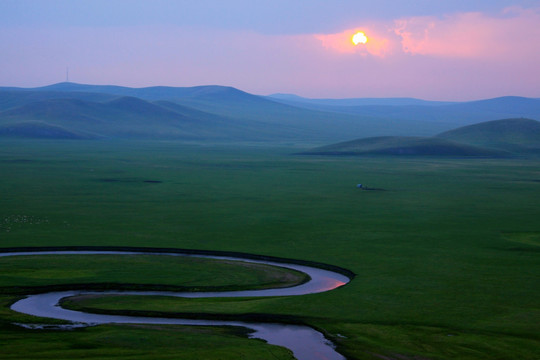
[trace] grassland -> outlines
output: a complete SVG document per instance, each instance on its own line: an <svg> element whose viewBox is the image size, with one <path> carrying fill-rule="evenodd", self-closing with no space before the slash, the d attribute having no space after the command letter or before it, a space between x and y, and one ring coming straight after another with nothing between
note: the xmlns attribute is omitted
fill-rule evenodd
<svg viewBox="0 0 540 360"><path fill-rule="evenodd" d="M95 308L196 313L256 314L288 316L323 330L349 359L370 359L378 356L439 359L535 359L540 357L540 253L540 159L487 159L389 158L384 157L338 158L290 156L299 149L290 147L180 145L166 142L45 142L1 141L0 146L0 247L29 246L106 245L168 247L236 251L322 262L353 270L357 275L349 285L329 293L287 298L227 300L147 299L86 299L79 304ZM93 336L137 343L134 331L143 331L158 342L160 331L179 331L174 347L203 330L199 344L206 344L204 359L219 358L228 345L220 345L222 330L134 328L119 326L98 327L70 332L32 332L12 327L9 322L18 316L6 309L10 296L3 291L1 357L24 350L25 343L42 342L76 347L78 337ZM245 358L258 358L256 352L266 353L266 345L232 336L232 341L242 349L257 348ZM95 342L99 351L114 353L113 344ZM354 186L359 183L386 191L360 191ZM54 358L70 358L73 354L57 350ZM152 358L141 349L138 358ZM9 351L3 346L14 337ZM106 281L105 276L98 275L95 281ZM11 270L2 265L2 273Z"/></svg>
<svg viewBox="0 0 540 360"><path fill-rule="evenodd" d="M25 293L37 291L42 292L44 287L50 288L55 285L57 289L90 288L98 290L115 289L135 290L141 287L148 289L152 287L174 291L220 291L250 289L258 289L293 286L308 280L307 276L299 272L272 266L242 262L237 262L199 258L147 255L48 255L44 256L21 256L2 258L2 264L8 271L0 273L0 286L7 292Z"/></svg>
<svg viewBox="0 0 540 360"><path fill-rule="evenodd" d="M43 331L27 330L16 327L3 326L1 329L2 337L0 341L2 348L0 359L74 359L79 358L102 359L229 359L285 359L290 360L294 359L288 350L274 346L270 347L258 340L249 340L245 338L245 333L233 328L183 327L177 326L107 325L66 332L62 331Z"/></svg>

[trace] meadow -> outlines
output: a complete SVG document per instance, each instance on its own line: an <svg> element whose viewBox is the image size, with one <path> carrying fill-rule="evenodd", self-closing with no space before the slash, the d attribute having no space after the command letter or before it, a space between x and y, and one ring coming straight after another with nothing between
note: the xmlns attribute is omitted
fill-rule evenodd
<svg viewBox="0 0 540 360"><path fill-rule="evenodd" d="M333 340L348 359L403 358L453 359L540 358L540 158L487 159L388 157L332 157L291 155L303 149L293 144L266 146L258 144L228 145L184 144L162 141L39 141L3 140L0 144L0 247L65 246L141 246L233 251L321 262L349 269L356 274L351 283L332 292L297 297L257 299L188 299L113 297L77 299L70 306L109 311L200 313L283 318L317 327ZM0 259L0 358L70 358L84 354L91 358L157 358L153 348L163 349L162 358L249 359L291 358L288 352L245 337L240 329L156 326L100 326L66 332L54 330L29 330L16 327L11 322L36 322L32 318L11 312L7 306L18 296L12 286L52 285L54 275L64 283L77 283L91 268L89 259L78 261L89 266L72 273L68 262L53 271L44 258L37 270L24 272L22 263ZM218 286L231 285L217 263L205 267L216 272ZM89 282L110 283L110 271L94 272ZM138 279L128 274L114 281L132 283ZM143 268L149 283L154 270ZM357 182L377 191L358 190ZM142 264L132 263L133 271L142 271ZM253 285L254 279L245 279L245 284Z"/></svg>

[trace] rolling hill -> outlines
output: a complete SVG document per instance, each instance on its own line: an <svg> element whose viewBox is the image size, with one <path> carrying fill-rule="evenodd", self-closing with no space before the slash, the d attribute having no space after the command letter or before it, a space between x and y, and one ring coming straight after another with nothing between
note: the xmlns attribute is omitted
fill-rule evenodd
<svg viewBox="0 0 540 360"><path fill-rule="evenodd" d="M414 156L418 155L439 156L470 157L496 157L522 155L529 153L540 153L540 122L529 119L505 119L501 120L490 121L463 127L442 133L434 137L397 137L393 136L365 138L319 147L301 154L307 155L407 155Z"/></svg>
<svg viewBox="0 0 540 360"><path fill-rule="evenodd" d="M68 130L61 127L38 121L28 121L11 124L0 125L0 137L21 138L44 139L69 139L73 140L90 139L95 139L96 136L89 134L76 133Z"/></svg>
<svg viewBox="0 0 540 360"><path fill-rule="evenodd" d="M274 142L295 141L318 143L339 140L351 134L366 135L383 135L391 128L394 133L402 135L409 134L412 128L419 129L420 134L431 134L449 129L429 122L406 121L319 111L300 108L279 103L229 87L215 86L204 86L189 88L156 87L137 89L113 86L101 86L61 83L41 88L27 89L0 88L0 124L31 120L47 122L74 131L90 132L107 137L123 137L216 140L270 141ZM121 106L114 101L127 97L136 98L154 106L155 113L141 111L142 102ZM168 122L167 127L160 127L164 122Z"/></svg>
<svg viewBox="0 0 540 360"><path fill-rule="evenodd" d="M271 132L275 133L279 128L287 129L300 135L298 139L321 141L328 139L340 139L352 133L371 135L382 135L387 133L388 129L393 129L394 133L400 135L410 134L410 128L416 128L420 135L430 135L452 128L443 124L438 124L431 121L411 119L404 121L376 115L349 114L331 111L304 108L278 102L273 99L248 93L232 87L211 85L207 86L183 87L164 87L130 88L114 86L104 86L67 83L61 83L37 89L44 91L55 91L92 92L111 95L132 96L151 101L168 101L197 110L216 115L247 122L247 125L254 123L262 125L263 131L269 131L274 128ZM285 138L291 137L284 133Z"/></svg>
<svg viewBox="0 0 540 360"><path fill-rule="evenodd" d="M70 99L83 100L93 102L103 102L113 100L119 96L97 93L75 92L45 91L21 90L0 90L0 112L3 111L12 109L33 103L47 100L62 99Z"/></svg>
<svg viewBox="0 0 540 360"><path fill-rule="evenodd" d="M210 137L215 139L224 138L234 139L245 136L245 130L233 120L211 115L203 116L199 113L179 106L173 109L132 97L121 97L105 102L94 102L76 99L53 99L34 102L12 109L0 112L0 125L13 127L17 123L39 122L62 128L67 132L90 134L95 137L118 138L149 138L172 139L200 139Z"/></svg>
<svg viewBox="0 0 540 360"><path fill-rule="evenodd" d="M395 98L355 98L333 99L318 99L306 98L292 94L282 94L278 93L267 96L267 98L283 103L298 106L317 108L323 108L330 109L333 107L337 108L342 107L353 107L377 105L382 106L411 106L415 105L424 106L435 106L452 104L456 102L433 101L429 101L413 98L407 98L403 97Z"/></svg>
<svg viewBox="0 0 540 360"><path fill-rule="evenodd" d="M327 111L352 115L370 116L405 121L427 121L453 127L462 126L495 119L514 118L527 118L540 119L540 99L510 96L476 101L454 103L448 102L436 102L405 98L373 99L307 99L299 100L295 98L279 96L273 96L278 101L312 110Z"/></svg>
<svg viewBox="0 0 540 360"><path fill-rule="evenodd" d="M450 140L473 145L506 150L516 152L540 152L540 122L530 119L507 119L484 122L479 124L471 125L448 131L437 135L438 138Z"/></svg>
<svg viewBox="0 0 540 360"><path fill-rule="evenodd" d="M334 144L317 148L310 151L301 153L304 155L330 155L339 156L362 155L400 155L415 156L419 155L438 156L480 157L503 156L505 152L460 143L444 139L429 137L375 137L356 140Z"/></svg>
<svg viewBox="0 0 540 360"><path fill-rule="evenodd" d="M22 122L35 121L59 127L73 133L87 134L101 138L191 139L196 140L290 142L321 144L352 137L401 136L431 136L460 126L469 125L488 120L521 116L540 119L540 99L509 97L462 103L436 102L405 98L377 99L308 99L287 95L268 97L255 95L227 86L168 87L164 86L137 88L107 85L90 85L70 83L60 83L32 89L16 88L0 88L0 125L9 126Z"/></svg>

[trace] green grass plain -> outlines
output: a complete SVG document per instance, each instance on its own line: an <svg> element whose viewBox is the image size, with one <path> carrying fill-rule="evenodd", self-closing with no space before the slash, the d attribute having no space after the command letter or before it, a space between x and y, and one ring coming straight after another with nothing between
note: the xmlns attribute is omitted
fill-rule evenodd
<svg viewBox="0 0 540 360"><path fill-rule="evenodd" d="M41 286L65 285L66 290L73 286L86 287L90 284L101 285L103 289L118 288L119 285L130 284L135 290L140 286L156 286L162 289L166 288L177 291L219 291L293 286L308 280L307 276L299 272L268 265L189 257L142 255L46 255L42 256L18 256L2 258L2 266L10 271L0 272L0 286L7 291L10 286L16 286L13 290L19 293Z"/></svg>
<svg viewBox="0 0 540 360"><path fill-rule="evenodd" d="M340 351L350 359L371 359L377 356L440 359L535 359L540 357L540 206L540 159L461 159L368 157L332 158L289 155L300 150L293 146L213 146L177 144L172 142L131 142L93 141L69 142L1 141L0 146L0 247L81 245L169 247L235 251L321 262L344 267L358 274L349 285L328 293L286 298L223 300L166 299L92 299L81 302L86 306L178 312L285 315L319 328L337 343ZM47 336L68 344L81 334L122 336L133 328L120 326L96 327L67 333L16 329L8 323L17 316L3 308L1 330L6 339L19 336L11 345L9 354L25 349L25 344ZM206 329L201 341L209 346L205 359L220 358L219 336ZM256 351L265 353L266 345L236 337L242 348L257 348L245 358L257 358ZM357 182L385 191L363 191L356 188ZM159 339L159 328L143 329ZM133 358L152 358L143 350ZM71 354L58 351L54 355L70 359ZM107 343L101 350L114 352ZM2 266L2 273L11 269Z"/></svg>

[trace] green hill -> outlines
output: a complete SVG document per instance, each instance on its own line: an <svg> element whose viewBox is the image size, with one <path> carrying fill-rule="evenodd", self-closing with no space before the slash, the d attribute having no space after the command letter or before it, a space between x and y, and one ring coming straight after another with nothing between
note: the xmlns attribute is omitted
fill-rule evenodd
<svg viewBox="0 0 540 360"><path fill-rule="evenodd" d="M519 118L521 119L507 119L490 121L463 127L445 132L437 135L438 138L450 140L468 144L512 151L517 152L540 152L540 122L535 120Z"/></svg>
<svg viewBox="0 0 540 360"><path fill-rule="evenodd" d="M478 124L462 127L442 133L434 137L380 137L364 138L321 147L302 153L310 155L372 155L376 154L393 155L416 155L482 157L493 157L508 156L532 153L540 153L540 122L529 119L505 119L483 122Z"/></svg>
<svg viewBox="0 0 540 360"><path fill-rule="evenodd" d="M502 156L505 152L460 143L444 139L429 137L372 137L339 143L317 148L301 154L312 155L400 155L416 156L421 155L428 156L483 157Z"/></svg>

